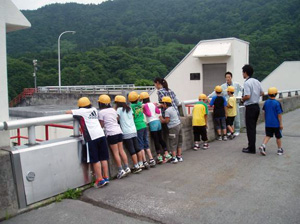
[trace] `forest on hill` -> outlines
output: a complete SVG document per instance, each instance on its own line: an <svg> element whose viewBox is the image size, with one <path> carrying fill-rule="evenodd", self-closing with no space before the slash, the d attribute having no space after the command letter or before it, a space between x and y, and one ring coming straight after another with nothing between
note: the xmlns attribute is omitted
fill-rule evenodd
<svg viewBox="0 0 300 224"><path fill-rule="evenodd" d="M7 37L9 94L10 100L24 88L33 86L33 71L32 60L37 58L39 68L37 74L37 82L38 86L58 84L57 58L57 39L60 33L66 30L75 30L76 34L65 34L61 40L62 85L109 84L134 83L149 84L155 75L164 77L190 50L197 43L201 40L230 37L236 37L250 42L250 63L254 66L256 78L262 79L284 61L300 60L300 0L253 0L249 1L237 0L116 0L105 2L99 5L82 5L73 3L48 5L37 10L31 10L21 11L32 24L30 29L9 33Z"/></svg>

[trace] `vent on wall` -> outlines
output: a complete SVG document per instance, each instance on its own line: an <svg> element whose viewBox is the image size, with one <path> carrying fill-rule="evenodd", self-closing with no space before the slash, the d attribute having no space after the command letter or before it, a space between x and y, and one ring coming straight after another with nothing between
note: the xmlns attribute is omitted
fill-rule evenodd
<svg viewBox="0 0 300 224"><path fill-rule="evenodd" d="M190 80L200 80L200 73L190 73Z"/></svg>

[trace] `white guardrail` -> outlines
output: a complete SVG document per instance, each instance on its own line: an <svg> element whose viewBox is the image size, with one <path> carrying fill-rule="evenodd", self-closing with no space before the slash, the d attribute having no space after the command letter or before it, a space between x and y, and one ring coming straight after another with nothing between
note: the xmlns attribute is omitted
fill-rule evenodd
<svg viewBox="0 0 300 224"><path fill-rule="evenodd" d="M93 85L73 86L46 86L38 87L37 89L39 93L67 93L78 92L80 93L87 92L95 93L100 92L118 91L127 90L144 90L151 91L155 89L155 87L153 86L136 86L133 84L123 84L119 85Z"/></svg>
<svg viewBox="0 0 300 224"><path fill-rule="evenodd" d="M69 114L63 114L65 115L60 115L41 117L25 119L8 121L0 122L0 131L3 130L12 130L20 128L28 128L28 141L29 145L35 145L36 143L36 138L35 127L52 123L59 123L73 121L73 135L76 136L80 136L79 127L79 121L73 118L73 115Z"/></svg>
<svg viewBox="0 0 300 224"><path fill-rule="evenodd" d="M277 98L282 99L284 94L287 94L287 97L291 97L293 92L295 96L299 95L300 89L291 89L293 90L288 90L278 91ZM196 99L192 100L182 101L180 104L182 107L183 116L187 116L188 115L187 111L187 107L191 105L193 105L199 101L198 99ZM266 100L268 95L268 92L264 92L264 97L261 97L261 100ZM241 98L242 97L236 97L238 103L240 102Z"/></svg>

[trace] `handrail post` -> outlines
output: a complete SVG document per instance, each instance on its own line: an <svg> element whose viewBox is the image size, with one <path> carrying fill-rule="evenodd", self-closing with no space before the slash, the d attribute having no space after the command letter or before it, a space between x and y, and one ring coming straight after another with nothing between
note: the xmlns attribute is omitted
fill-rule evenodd
<svg viewBox="0 0 300 224"><path fill-rule="evenodd" d="M28 141L29 145L35 145L36 143L35 128L35 126L29 126L28 129Z"/></svg>
<svg viewBox="0 0 300 224"><path fill-rule="evenodd" d="M76 137L80 136L79 127L79 121L75 119L73 122L73 133L74 137Z"/></svg>
<svg viewBox="0 0 300 224"><path fill-rule="evenodd" d="M48 141L49 139L49 125L45 125L45 140Z"/></svg>
<svg viewBox="0 0 300 224"><path fill-rule="evenodd" d="M185 117L187 116L185 103L183 102L181 102L181 105L184 118Z"/></svg>
<svg viewBox="0 0 300 224"><path fill-rule="evenodd" d="M20 147L21 143L21 139L20 132L20 128L18 128L17 131L17 143Z"/></svg>

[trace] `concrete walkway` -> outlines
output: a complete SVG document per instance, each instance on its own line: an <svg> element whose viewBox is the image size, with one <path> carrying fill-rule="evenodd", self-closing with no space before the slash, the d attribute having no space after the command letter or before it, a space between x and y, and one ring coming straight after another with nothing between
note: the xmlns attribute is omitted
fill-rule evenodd
<svg viewBox="0 0 300 224"><path fill-rule="evenodd" d="M247 140L245 132L235 139L226 142L220 141L212 142L208 150L195 151L191 150L184 152L184 162L177 164L165 164L136 175L131 175L121 180L113 180L108 186L101 189L92 189L86 190L80 200L66 200L43 207L2 222L6 224L65 223L174 223L202 223L227 224L238 223L265 224L269 223L284 224L300 223L300 146L300 109L284 115L283 146L286 153L282 156L278 156L275 140L271 140L267 146L267 156L263 157L259 153L255 155L241 153L242 148L247 146ZM264 124L258 125L257 148L261 142L264 134Z"/></svg>

